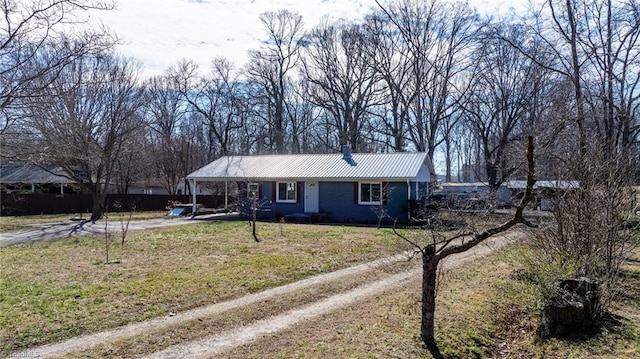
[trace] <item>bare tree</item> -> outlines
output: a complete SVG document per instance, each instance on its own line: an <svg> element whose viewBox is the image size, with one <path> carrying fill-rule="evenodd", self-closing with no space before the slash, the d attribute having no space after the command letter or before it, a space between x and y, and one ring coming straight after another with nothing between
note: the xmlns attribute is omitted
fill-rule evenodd
<svg viewBox="0 0 640 359"><path fill-rule="evenodd" d="M116 192L120 194L127 194L134 182L144 180L148 178L153 164L152 160L153 156L141 156L140 153L152 154L153 150L148 141L145 127L141 126L132 131L127 141L123 143L119 156L115 159L115 163L113 171L112 182L115 186Z"/></svg>
<svg viewBox="0 0 640 359"><path fill-rule="evenodd" d="M453 115L461 109L458 105L470 82L468 78L463 80L457 80L467 75L471 62L470 52L475 43L478 32L482 27L476 12L466 4L461 2L446 3L433 0L425 2L421 1L404 0L390 3L387 8L378 3L382 11L395 26L401 37L403 44L400 55L407 62L411 72L412 85L405 86L405 101L409 101L408 122L408 135L414 147L420 151L426 151L433 160L436 149L442 142L442 127L446 121L456 121L458 117Z"/></svg>
<svg viewBox="0 0 640 359"><path fill-rule="evenodd" d="M211 162L208 152L211 146L208 126L197 113L188 112L184 121L180 122L177 138L174 143L177 149L179 170L183 178L194 170ZM191 194L193 189L190 186L190 181L185 181L185 194Z"/></svg>
<svg viewBox="0 0 640 359"><path fill-rule="evenodd" d="M586 100L589 111L594 114L595 126L601 137L608 139L605 144L611 153L615 148L625 151L632 145L640 128L640 120L635 112L640 105L640 97L638 93L640 82L640 15L640 3L633 1L620 1L609 0L598 2L587 2L576 8L580 12L578 16L588 29L583 30L579 40L580 44L589 54L590 68L588 72Z"/></svg>
<svg viewBox="0 0 640 359"><path fill-rule="evenodd" d="M269 148L277 153L282 153L286 151L285 140L287 136L288 118L287 107L292 88L291 81L292 72L298 65L301 49L304 44L303 24L301 15L283 9L276 12L265 12L259 17L268 35L263 46L258 50L249 51L249 64L247 68L247 72L250 81L257 85L259 90L256 94L256 99L263 103L262 110L258 114L263 117L268 127L269 132L267 140Z"/></svg>
<svg viewBox="0 0 640 359"><path fill-rule="evenodd" d="M483 45L476 50L478 60L476 73L473 77L471 90L462 104L467 118L466 125L470 127L478 142L479 148L478 158L482 159L484 170L481 177L486 179L491 191L495 191L507 180L511 177L518 168L518 159L514 159L509 156L515 145L521 142L523 135L535 121L537 104L534 100L540 97L540 92L544 89L545 71L538 64L499 38L488 35ZM523 39L527 34L517 27L510 27L508 37L514 39Z"/></svg>
<svg viewBox="0 0 640 359"><path fill-rule="evenodd" d="M491 237L507 231L517 224L530 224L523 216L524 209L532 198L532 192L535 181L534 138L529 136L526 150L527 166L527 183L525 193L512 218L498 226L478 231L474 229L464 228L458 234L451 236L444 236L434 231L430 237L430 243L425 244L418 240L401 234L396 230L396 234L413 247L416 253L422 256L423 275L422 280L422 314L420 336L424 345L435 358L444 358L439 350L435 337L435 323L436 297L438 266L442 260L451 255L467 251Z"/></svg>
<svg viewBox="0 0 640 359"><path fill-rule="evenodd" d="M523 54L539 65L562 76L571 83L573 92L571 100L574 113L568 115L566 125L575 124L578 145L578 154L581 161L586 156L587 150L586 136L587 132L585 92L584 84L585 80L585 73L590 53L583 48L580 43L581 31L585 29L582 18L577 13L580 8L579 3L583 0L548 0L543 8L536 13L535 22L531 24L525 20L524 22L528 35L518 41L502 35L501 38ZM546 59L553 58L550 62L539 61L539 57L531 51L534 47L528 46L530 41L538 41L545 46L537 47L537 53L542 52L547 53Z"/></svg>
<svg viewBox="0 0 640 359"><path fill-rule="evenodd" d="M382 123L383 140L388 148L400 152L406 150L408 143L408 132L410 107L418 93L413 88L413 82L411 62L407 59L406 55L401 56L397 54L408 54L408 45L397 33L395 25L391 22L385 14L375 13L367 17L366 25L370 66L379 74L381 82L387 90L382 95L382 103L375 113Z"/></svg>
<svg viewBox="0 0 640 359"><path fill-rule="evenodd" d="M120 229L121 247L124 247L125 241L128 234L130 224L134 213L136 209L135 203L130 203L126 204L120 201L117 201L113 203L114 208L120 213L118 213L120 225Z"/></svg>
<svg viewBox="0 0 640 359"><path fill-rule="evenodd" d="M330 24L325 22L311 32L309 36L309 44L304 61L304 70L305 80L309 82L309 101L326 112L327 125L332 129L336 142L327 143L326 146L338 151L347 145L355 151L365 151L365 140L363 134L372 106L376 105L379 91L377 85L380 79L379 75L369 64L367 46L365 37L360 26L341 23Z"/></svg>
<svg viewBox="0 0 640 359"><path fill-rule="evenodd" d="M244 110L241 98L240 83L231 63L227 59L217 58L212 61L211 75L199 76L197 64L187 61L183 61L176 67L172 68L170 72L183 98L188 104L188 110L196 115L192 119L201 119L205 127L208 145L208 160L210 161L220 156L232 154L231 146L235 136L235 132L244 126L242 113Z"/></svg>
<svg viewBox="0 0 640 359"><path fill-rule="evenodd" d="M95 54L112 46L115 40L105 29L92 30L84 26L88 17L87 10L106 10L114 8L112 1L83 0L79 1L65 0L50 0L46 1L28 0L5 0L0 2L2 17L0 21L0 134L6 132L14 122L24 117L23 104L41 95L43 90L62 73L64 67L72 63L79 57L89 54ZM69 31L73 24L75 30Z"/></svg>
<svg viewBox="0 0 640 359"><path fill-rule="evenodd" d="M553 158L556 162L555 171L558 178L577 182L576 187L556 199L555 226L547 233L546 244L553 244L549 249L563 254L561 261L574 264L567 275L588 276L603 283L606 297L614 298L618 270L631 244L625 239L620 224L629 207L625 205L626 190L633 181L630 168L637 168L637 157L630 157L628 151L620 146L625 135L636 136L630 132L635 115L627 116L630 102L637 103L638 65L637 33L639 8L636 1L611 1L599 2L584 0L548 0L533 21L522 22L530 34L522 41L515 41L507 37L503 37L509 44L539 65L557 74L560 78L559 84L568 84L568 90L549 126L556 128ZM535 54L545 52L554 61L540 62ZM545 45L533 53L528 45L533 40ZM606 308L605 301L597 314L601 314Z"/></svg>
<svg viewBox="0 0 640 359"><path fill-rule="evenodd" d="M585 168L575 160L575 150L557 154L556 176L560 179L558 183L557 197L553 199L554 211L553 223L535 236L535 244L533 254L537 259L545 261L546 265L556 269L550 278L541 275L533 268L545 293L551 296L557 293L557 284L559 280L578 277L584 277L597 280L599 289L596 305L593 311L594 319L599 319L610 309L613 302L621 293L624 277L620 275L623 265L627 262L629 253L639 246L638 226L628 221L633 215L634 208L633 201L635 196L630 185L631 174L634 166L624 154L611 154L607 149L603 139L596 135L588 137L588 150L589 167ZM579 170L583 173L579 182L571 180Z"/></svg>
<svg viewBox="0 0 640 359"><path fill-rule="evenodd" d="M29 126L32 130L32 146L28 149L31 159L36 163L58 165L63 169L67 177L78 182L84 190L92 194L93 199L92 222L100 219L105 208L108 189L114 177L116 162L134 131L143 125L138 112L143 102L142 89L136 78L137 68L128 60L106 53L99 56L83 56L64 68L61 74L49 82L46 93L37 104L33 104L29 109Z"/></svg>
<svg viewBox="0 0 640 359"><path fill-rule="evenodd" d="M295 81L290 103L287 106L287 112L289 116L291 124L291 129L290 133L291 139L291 153L308 153L316 152L314 148L315 137L313 131L316 118L314 114L315 109L312 103L308 101L305 95L309 93L308 87L309 83L303 80Z"/></svg>
<svg viewBox="0 0 640 359"><path fill-rule="evenodd" d="M185 119L187 110L183 95L179 90L175 78L167 74L149 79L146 87L145 116L150 130L149 135L155 155L154 166L160 175L169 194L176 194L180 181L187 175L182 170L182 162L186 154L181 152L188 149L182 144L183 138L180 133L181 122Z"/></svg>

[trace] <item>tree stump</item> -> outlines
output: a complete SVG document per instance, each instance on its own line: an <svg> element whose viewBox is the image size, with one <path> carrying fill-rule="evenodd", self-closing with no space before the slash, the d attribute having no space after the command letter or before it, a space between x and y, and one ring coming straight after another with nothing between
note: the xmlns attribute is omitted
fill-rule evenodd
<svg viewBox="0 0 640 359"><path fill-rule="evenodd" d="M597 280L581 277L582 278L564 280L560 282L560 296L547 301L543 310L542 321L537 331L538 335L541 339L547 339L552 337L559 338L565 337L572 334L588 332L593 329L597 321L598 316L599 292L599 288Z"/></svg>

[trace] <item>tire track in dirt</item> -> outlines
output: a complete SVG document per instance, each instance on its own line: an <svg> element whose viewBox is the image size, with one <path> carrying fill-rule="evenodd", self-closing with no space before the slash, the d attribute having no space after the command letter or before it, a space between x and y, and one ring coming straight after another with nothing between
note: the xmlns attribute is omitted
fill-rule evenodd
<svg viewBox="0 0 640 359"><path fill-rule="evenodd" d="M76 337L62 342L31 348L23 352L13 353L17 357L37 353L38 357L48 357L59 356L75 351L89 349L94 346L122 339L135 337L141 333L164 329L191 321L212 316L304 289L359 274L394 263L407 260L410 253L403 253L312 277L289 284L244 296L233 300L214 304L169 316L152 319L97 333ZM286 328L299 322L316 317L370 296L395 287L420 274L421 268L400 273L372 283L365 284L356 288L272 317L268 319L263 319L238 329L191 342L175 345L150 355L149 358L164 358L210 356L228 349L248 343L257 338ZM469 251L445 259L442 264L447 268L452 268L478 256L485 255L519 237L514 235L493 238Z"/></svg>
<svg viewBox="0 0 640 359"><path fill-rule="evenodd" d="M378 281L360 286L352 290L338 294L311 304L265 319L257 321L252 324L233 330L199 340L172 346L145 357L147 359L198 358L207 358L222 353L226 350L248 343L258 338L287 328L300 322L314 318L387 290L392 290L407 281L421 275L422 269L419 267L412 270L394 275ZM479 256L483 256L505 245L518 236L508 236L504 235L487 241L471 250L446 258L441 265L448 270Z"/></svg>
<svg viewBox="0 0 640 359"><path fill-rule="evenodd" d="M221 353L226 350L249 342L262 336L282 330L308 319L314 318L375 294L400 285L406 281L413 278L421 273L421 268L397 274L379 281L358 287L353 290L332 296L324 300L266 319L260 320L244 327L200 340L170 347L145 358L152 359L197 358L204 358Z"/></svg>
<svg viewBox="0 0 640 359"><path fill-rule="evenodd" d="M99 344L135 336L142 332L162 329L190 321L222 313L229 310L253 304L282 295L346 277L355 275L396 262L407 260L409 254L398 254L373 261L304 279L293 283L251 294L229 301L218 303L169 316L152 319L142 322L134 323L118 328L93 334L72 338L62 342L31 348L27 351L15 353L19 358L21 354L37 353L41 357L48 357L61 355L72 351L86 349Z"/></svg>

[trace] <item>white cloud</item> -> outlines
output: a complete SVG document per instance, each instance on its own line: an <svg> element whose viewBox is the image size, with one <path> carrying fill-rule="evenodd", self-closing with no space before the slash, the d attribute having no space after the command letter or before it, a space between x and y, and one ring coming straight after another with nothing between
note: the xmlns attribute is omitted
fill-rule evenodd
<svg viewBox="0 0 640 359"><path fill-rule="evenodd" d="M374 0L191 0L119 0L118 10L92 13L92 22L101 22L121 37L123 43L119 47L119 51L125 55L133 57L142 62L146 76L161 73L182 58L191 59L206 68L214 57L223 56L230 58L239 66L245 65L247 50L258 48L260 39L264 38L264 31L259 20L259 15L266 11L275 11L284 8L301 14L307 29L316 25L321 17L327 15L334 19L359 19L377 6ZM471 2L484 12L507 13L509 5L499 0L475 0Z"/></svg>

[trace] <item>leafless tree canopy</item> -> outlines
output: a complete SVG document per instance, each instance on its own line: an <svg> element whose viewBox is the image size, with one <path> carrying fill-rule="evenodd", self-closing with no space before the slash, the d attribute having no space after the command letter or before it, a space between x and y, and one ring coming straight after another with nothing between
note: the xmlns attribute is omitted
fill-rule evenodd
<svg viewBox="0 0 640 359"><path fill-rule="evenodd" d="M554 221L540 231L535 240L539 258L557 267L562 275L598 278L605 292L598 312L604 313L619 289L619 272L629 249L637 245L638 235L624 225L639 209L630 202L632 187L640 182L640 3L636 0L534 0L528 12L503 19L485 18L463 1L401 0L376 1L378 6L358 22L323 20L317 27L306 28L301 15L284 9L262 13L263 43L248 53L248 63L244 66L216 57L206 69L185 58L159 76L141 80L138 64L112 51L117 40L104 29L85 28L86 10L110 10L114 4L97 0L0 0L0 157L7 160L57 166L84 191L93 194L93 221L101 218L110 185L125 193L133 182L158 180L172 194L188 173L222 156L239 154L336 152L347 146L361 152L424 151L450 181L456 171L459 179L486 181L493 192L510 179L526 179L525 195L510 219L499 225L449 236L433 236L427 244L403 237L424 259L422 340L438 355L434 334L435 291L438 265L447 256L468 250L490 237L527 220L523 217L536 177L579 184L559 192L554 199Z"/></svg>
<svg viewBox="0 0 640 359"><path fill-rule="evenodd" d="M41 91L49 84L42 79L51 81L60 75L63 68L84 54L94 54L109 48L114 44L115 38L107 33L105 29L92 29L82 26L87 18L86 10L93 9L107 10L113 8L113 4L101 1L70 1L66 0L46 1L26 1L5 0L0 3L1 14L0 27L0 133L10 130L12 125L22 117L21 107L25 102L29 102L41 95ZM67 31L72 24L76 30L73 32Z"/></svg>
<svg viewBox="0 0 640 359"><path fill-rule="evenodd" d="M402 151L425 151L448 179L485 180L494 190L510 179L524 179L527 173L521 156L527 135L536 134L538 175L554 179L567 153L585 165L594 145L601 147L604 158L629 162L629 177L637 181L640 89L639 6L637 0L546 0L533 3L528 13L503 19L485 18L465 2L401 0L382 1L358 22L323 20L320 24L307 28L301 15L284 9L267 12L260 17L264 32L262 44L249 52L246 66L223 58L212 59L210 66L200 67L188 58L177 63L160 76L144 80L133 72L133 63L112 52L115 38L105 30L85 27L86 10L112 9L113 3L100 1L4 1L0 3L4 14L0 22L0 132L3 158L41 163L63 161L70 171L90 171L92 182L97 174L112 181L123 193L135 181L159 181L172 194L187 173L223 155L273 153L319 153L339 151L344 145L361 152ZM43 147L24 152L35 137ZM82 162L68 164L60 159L84 156ZM143 161L135 154L144 153L154 160ZM579 181L578 173L565 175ZM72 119L76 124L61 126Z"/></svg>
<svg viewBox="0 0 640 359"><path fill-rule="evenodd" d="M51 163L59 166L64 170L67 177L76 181L87 191L94 196L93 220L100 218L109 183L116 179L117 166L127 153L127 147L136 145L134 135L144 124L139 111L143 103L142 89L137 80L137 69L131 61L106 54L98 56L84 55L65 67L54 79L43 78L47 85L37 102L28 107L27 125L31 130L21 154L36 163Z"/></svg>

